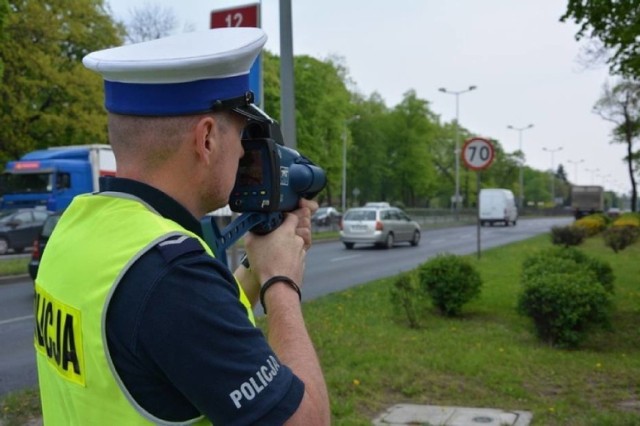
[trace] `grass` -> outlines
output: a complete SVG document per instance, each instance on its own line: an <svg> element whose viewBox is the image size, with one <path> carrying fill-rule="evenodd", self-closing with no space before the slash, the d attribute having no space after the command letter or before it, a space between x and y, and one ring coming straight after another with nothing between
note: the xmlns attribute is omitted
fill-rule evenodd
<svg viewBox="0 0 640 426"><path fill-rule="evenodd" d="M28 270L28 265L30 258L26 257L24 258L4 260L0 261L0 277L2 276L19 275L26 274Z"/></svg>
<svg viewBox="0 0 640 426"><path fill-rule="evenodd" d="M409 403L493 408L532 411L534 425L640 425L640 261L640 242L617 254L605 247L600 237L591 238L579 249L610 263L616 274L615 310L612 330L592 333L581 349L571 351L555 349L539 342L532 333L531 323L514 310L520 287L519 277L521 261L530 253L550 247L548 234L530 240L483 252L482 258L468 257L480 273L484 283L481 297L463 308L463 316L458 319L447 319L430 310L422 318L423 327L417 330L407 328L405 319L395 314L388 293L394 279L379 280L309 302L304 305L306 321L322 362L331 397L333 425L370 425L373 418L390 406L399 403ZM7 418L23 419L37 415L37 392L14 395L0 403L4 426L23 423L7 423ZM28 411L22 414L15 414L23 408Z"/></svg>

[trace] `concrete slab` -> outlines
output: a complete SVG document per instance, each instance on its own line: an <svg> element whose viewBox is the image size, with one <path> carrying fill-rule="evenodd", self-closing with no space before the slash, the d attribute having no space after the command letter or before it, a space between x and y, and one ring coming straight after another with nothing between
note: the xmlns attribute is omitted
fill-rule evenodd
<svg viewBox="0 0 640 426"><path fill-rule="evenodd" d="M418 426L528 426L532 419L532 413L525 411L507 411L499 409L424 405L404 404L396 404L372 421L374 426L403 426L407 425Z"/></svg>

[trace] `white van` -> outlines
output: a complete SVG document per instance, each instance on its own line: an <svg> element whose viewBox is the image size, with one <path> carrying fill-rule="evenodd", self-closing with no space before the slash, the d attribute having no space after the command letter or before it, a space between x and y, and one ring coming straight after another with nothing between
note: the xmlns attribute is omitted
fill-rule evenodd
<svg viewBox="0 0 640 426"><path fill-rule="evenodd" d="M488 223L491 227L496 222L504 223L507 226L512 223L515 227L518 217L518 211L516 206L514 194L510 190L498 188L493 188L489 189L481 189L479 197L479 218L481 227Z"/></svg>

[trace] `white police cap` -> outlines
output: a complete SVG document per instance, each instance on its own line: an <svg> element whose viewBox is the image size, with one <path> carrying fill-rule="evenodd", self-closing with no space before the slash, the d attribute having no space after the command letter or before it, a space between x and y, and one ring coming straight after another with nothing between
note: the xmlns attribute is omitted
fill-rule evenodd
<svg viewBox="0 0 640 426"><path fill-rule="evenodd" d="M93 52L83 58L83 64L88 68L101 74L104 79L106 109L111 112L126 115L159 116L188 115L230 108L251 118L253 97L249 87L249 70L266 42L267 36L260 28L220 28L210 30L181 34L150 41Z"/></svg>

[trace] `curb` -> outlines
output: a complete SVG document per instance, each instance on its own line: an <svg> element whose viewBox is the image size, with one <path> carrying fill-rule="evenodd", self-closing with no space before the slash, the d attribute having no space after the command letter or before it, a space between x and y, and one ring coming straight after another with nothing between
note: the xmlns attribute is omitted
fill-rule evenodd
<svg viewBox="0 0 640 426"><path fill-rule="evenodd" d="M21 275L0 276L0 285L9 284L14 284L25 280L29 280L30 278L28 274L19 274Z"/></svg>

